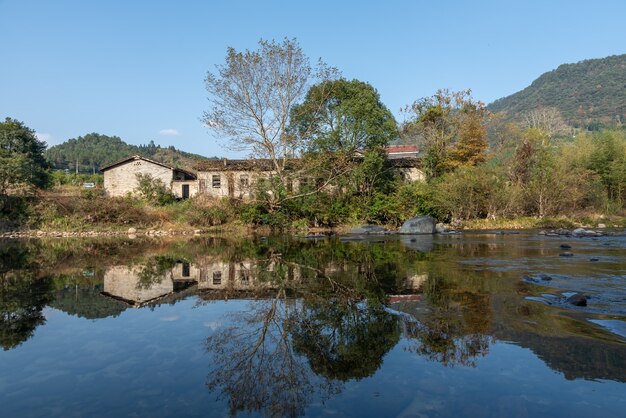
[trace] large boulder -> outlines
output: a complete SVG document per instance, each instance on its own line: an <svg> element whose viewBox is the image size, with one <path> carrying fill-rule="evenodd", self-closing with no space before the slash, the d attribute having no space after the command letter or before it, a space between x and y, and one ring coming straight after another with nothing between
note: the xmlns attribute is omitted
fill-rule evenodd
<svg viewBox="0 0 626 418"><path fill-rule="evenodd" d="M405 221L399 231L400 234L434 234L436 231L436 224L435 219L430 216L418 216Z"/></svg>

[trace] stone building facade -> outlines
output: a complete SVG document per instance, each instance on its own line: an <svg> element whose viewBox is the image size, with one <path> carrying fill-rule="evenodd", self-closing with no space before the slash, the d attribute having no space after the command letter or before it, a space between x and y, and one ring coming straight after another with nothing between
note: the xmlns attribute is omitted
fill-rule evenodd
<svg viewBox="0 0 626 418"><path fill-rule="evenodd" d="M138 174L149 175L153 178L161 180L164 184L176 197L183 198L189 197L197 194L197 186L196 175L189 171L173 167L167 165L141 156L136 155L112 163L100 168L104 175L104 187L107 197L124 196L128 194L135 194L138 186Z"/></svg>
<svg viewBox="0 0 626 418"><path fill-rule="evenodd" d="M226 197L244 200L250 199L259 181L272 177L275 173L271 160L263 159L233 160L206 160L198 163L193 172L176 168L139 156L134 156L113 163L101 168L104 173L104 185L107 196L122 196L135 193L138 185L137 174L148 174L163 181L167 188L178 198L185 198L203 195L219 198ZM421 166L421 159L417 157L417 151L409 150L404 145L399 156L395 149L388 152L389 164L407 181L426 181ZM305 184L315 184L319 179L298 176L299 160L291 160L286 170L292 179L288 181L287 188L291 190L298 190Z"/></svg>

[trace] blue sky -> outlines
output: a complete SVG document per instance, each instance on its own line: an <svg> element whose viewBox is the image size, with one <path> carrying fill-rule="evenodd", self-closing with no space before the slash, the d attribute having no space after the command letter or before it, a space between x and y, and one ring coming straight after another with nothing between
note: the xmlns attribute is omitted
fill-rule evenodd
<svg viewBox="0 0 626 418"><path fill-rule="evenodd" d="M0 0L0 40L2 44L0 71L0 118L8 116L21 120L51 145L92 132L118 136L132 144L154 142L209 156L237 156L202 126L200 116L209 107L203 81L207 71L224 62L226 48L254 49L259 39L296 38L312 62L320 58L341 70L344 76L370 82L379 92L384 103L399 117L399 109L419 98L432 95L438 88L473 89L474 97L487 103L522 89L543 73L561 64L626 53L626 1L342 1L299 2L295 1L56 1Z"/></svg>

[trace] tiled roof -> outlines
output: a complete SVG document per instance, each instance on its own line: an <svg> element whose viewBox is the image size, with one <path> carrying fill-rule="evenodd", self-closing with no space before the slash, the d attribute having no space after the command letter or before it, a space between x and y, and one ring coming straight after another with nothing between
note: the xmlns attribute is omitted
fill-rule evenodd
<svg viewBox="0 0 626 418"><path fill-rule="evenodd" d="M116 161L106 165L99 168L99 170L103 172L107 170L118 166L126 163L130 161L142 160L169 169L187 174L195 179L196 175L192 172L187 170L174 167L168 165L139 155L135 155L133 156L127 157Z"/></svg>

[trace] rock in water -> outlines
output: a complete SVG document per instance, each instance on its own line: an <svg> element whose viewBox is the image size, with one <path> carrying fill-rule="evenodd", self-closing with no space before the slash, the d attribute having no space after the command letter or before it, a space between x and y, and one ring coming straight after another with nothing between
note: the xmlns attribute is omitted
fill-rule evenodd
<svg viewBox="0 0 626 418"><path fill-rule="evenodd" d="M564 257L572 257L575 255L571 252L562 252L564 253L560 253L559 256Z"/></svg>
<svg viewBox="0 0 626 418"><path fill-rule="evenodd" d="M361 225L363 226L356 227L351 229L348 233L349 234L381 234L386 233L387 229L379 225Z"/></svg>
<svg viewBox="0 0 626 418"><path fill-rule="evenodd" d="M417 216L406 221L402 226L399 231L400 234L433 234L436 232L435 225L436 227L435 219L429 216Z"/></svg>
<svg viewBox="0 0 626 418"><path fill-rule="evenodd" d="M573 305L578 306L587 306L587 297L581 293L577 293L567 298L567 302L568 302Z"/></svg>

